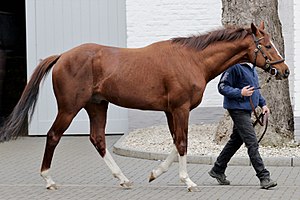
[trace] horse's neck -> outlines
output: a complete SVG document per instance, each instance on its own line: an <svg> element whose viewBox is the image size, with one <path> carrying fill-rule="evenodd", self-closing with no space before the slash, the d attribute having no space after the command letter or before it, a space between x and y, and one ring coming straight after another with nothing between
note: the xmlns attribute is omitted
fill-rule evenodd
<svg viewBox="0 0 300 200"><path fill-rule="evenodd" d="M202 63L209 63L209 66L199 66L204 68L205 77L207 82L208 82L216 77L227 69L233 65L245 60L244 59L247 53L247 49L248 47L246 43L230 42L225 42L223 43L222 43L207 47L202 53L205 56L201 56L203 59Z"/></svg>

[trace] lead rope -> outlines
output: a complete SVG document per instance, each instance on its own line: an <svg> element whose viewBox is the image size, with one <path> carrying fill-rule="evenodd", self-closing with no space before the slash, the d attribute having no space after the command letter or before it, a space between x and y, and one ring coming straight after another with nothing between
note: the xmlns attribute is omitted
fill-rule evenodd
<svg viewBox="0 0 300 200"><path fill-rule="evenodd" d="M252 108L252 112L253 111L256 118L256 119L253 123L253 127L255 127L258 123L261 126L265 126L264 130L261 136L258 141L259 144L260 142L264 136L267 130L268 125L268 121L269 113L262 113L258 116L254 107L253 102L251 97L248 99L250 99L250 103Z"/></svg>
<svg viewBox="0 0 300 200"><path fill-rule="evenodd" d="M258 117L258 115L255 109L251 96L249 98L251 107L254 114L256 118L256 119L253 123L253 127L255 127L258 123L261 126L265 126L264 130L261 136L258 141L259 144L260 142L264 136L267 130L268 125L268 121L269 113L261 113ZM268 79L266 79L265 83L261 85L261 87L256 88L258 89L262 89L267 84L267 82L268 84L271 79L271 75Z"/></svg>

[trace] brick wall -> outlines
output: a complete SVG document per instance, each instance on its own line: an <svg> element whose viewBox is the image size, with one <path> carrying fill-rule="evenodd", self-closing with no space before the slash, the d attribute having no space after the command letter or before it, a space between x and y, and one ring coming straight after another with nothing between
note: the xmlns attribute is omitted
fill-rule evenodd
<svg viewBox="0 0 300 200"><path fill-rule="evenodd" d="M297 138L299 142L300 140L300 86L299 88L300 82L300 2L295 0L294 1L294 68L294 104L295 127L295 135Z"/></svg>
<svg viewBox="0 0 300 200"><path fill-rule="evenodd" d="M278 0L279 4L278 8L279 12L279 17L282 24L282 30L284 39L285 47L285 56L286 62L289 66L291 71L291 73L289 77L289 86L291 99L293 106L294 104L294 41L293 43L294 37L294 17L293 13L294 1L292 0Z"/></svg>

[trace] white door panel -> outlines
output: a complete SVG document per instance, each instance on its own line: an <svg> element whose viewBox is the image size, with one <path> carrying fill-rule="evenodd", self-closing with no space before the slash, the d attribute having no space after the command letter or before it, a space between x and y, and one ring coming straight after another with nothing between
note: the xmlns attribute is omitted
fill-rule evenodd
<svg viewBox="0 0 300 200"><path fill-rule="evenodd" d="M126 47L126 28L125 5L125 0L65 0L53 1L47 0L43 1L37 0L26 0L26 18L27 40L27 68L28 80L40 60L54 54L60 54L69 49L83 43L91 42L108 45ZM53 92L51 71L43 83L40 87L40 93L35 112L29 127L29 135L45 135L51 126L57 114L57 109L56 100ZM127 109L118 107L110 104L108 112L108 116L106 132L110 134L127 132L128 128L128 113ZM85 110L81 110L75 118L66 132L66 134L84 134L89 133L89 121Z"/></svg>

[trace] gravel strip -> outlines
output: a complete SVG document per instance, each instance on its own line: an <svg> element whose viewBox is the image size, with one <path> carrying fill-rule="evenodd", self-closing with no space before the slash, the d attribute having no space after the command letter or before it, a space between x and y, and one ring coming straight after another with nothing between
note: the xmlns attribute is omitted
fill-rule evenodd
<svg viewBox="0 0 300 200"><path fill-rule="evenodd" d="M162 125L160 126L154 126L147 128L141 129L137 129L127 134L125 138L122 141L120 145L128 149L131 149L137 151L142 151L160 153L170 153L173 144L171 136L168 129L166 125ZM200 125L189 125L188 146L188 155L197 156L218 156L224 146L225 145L218 145L213 141L214 135L217 125L215 124L204 124ZM300 147L289 147L289 143L287 146L278 148L274 147L262 147L261 145L259 150L262 157L300 157ZM248 157L246 148L244 145L236 152L235 156Z"/></svg>

